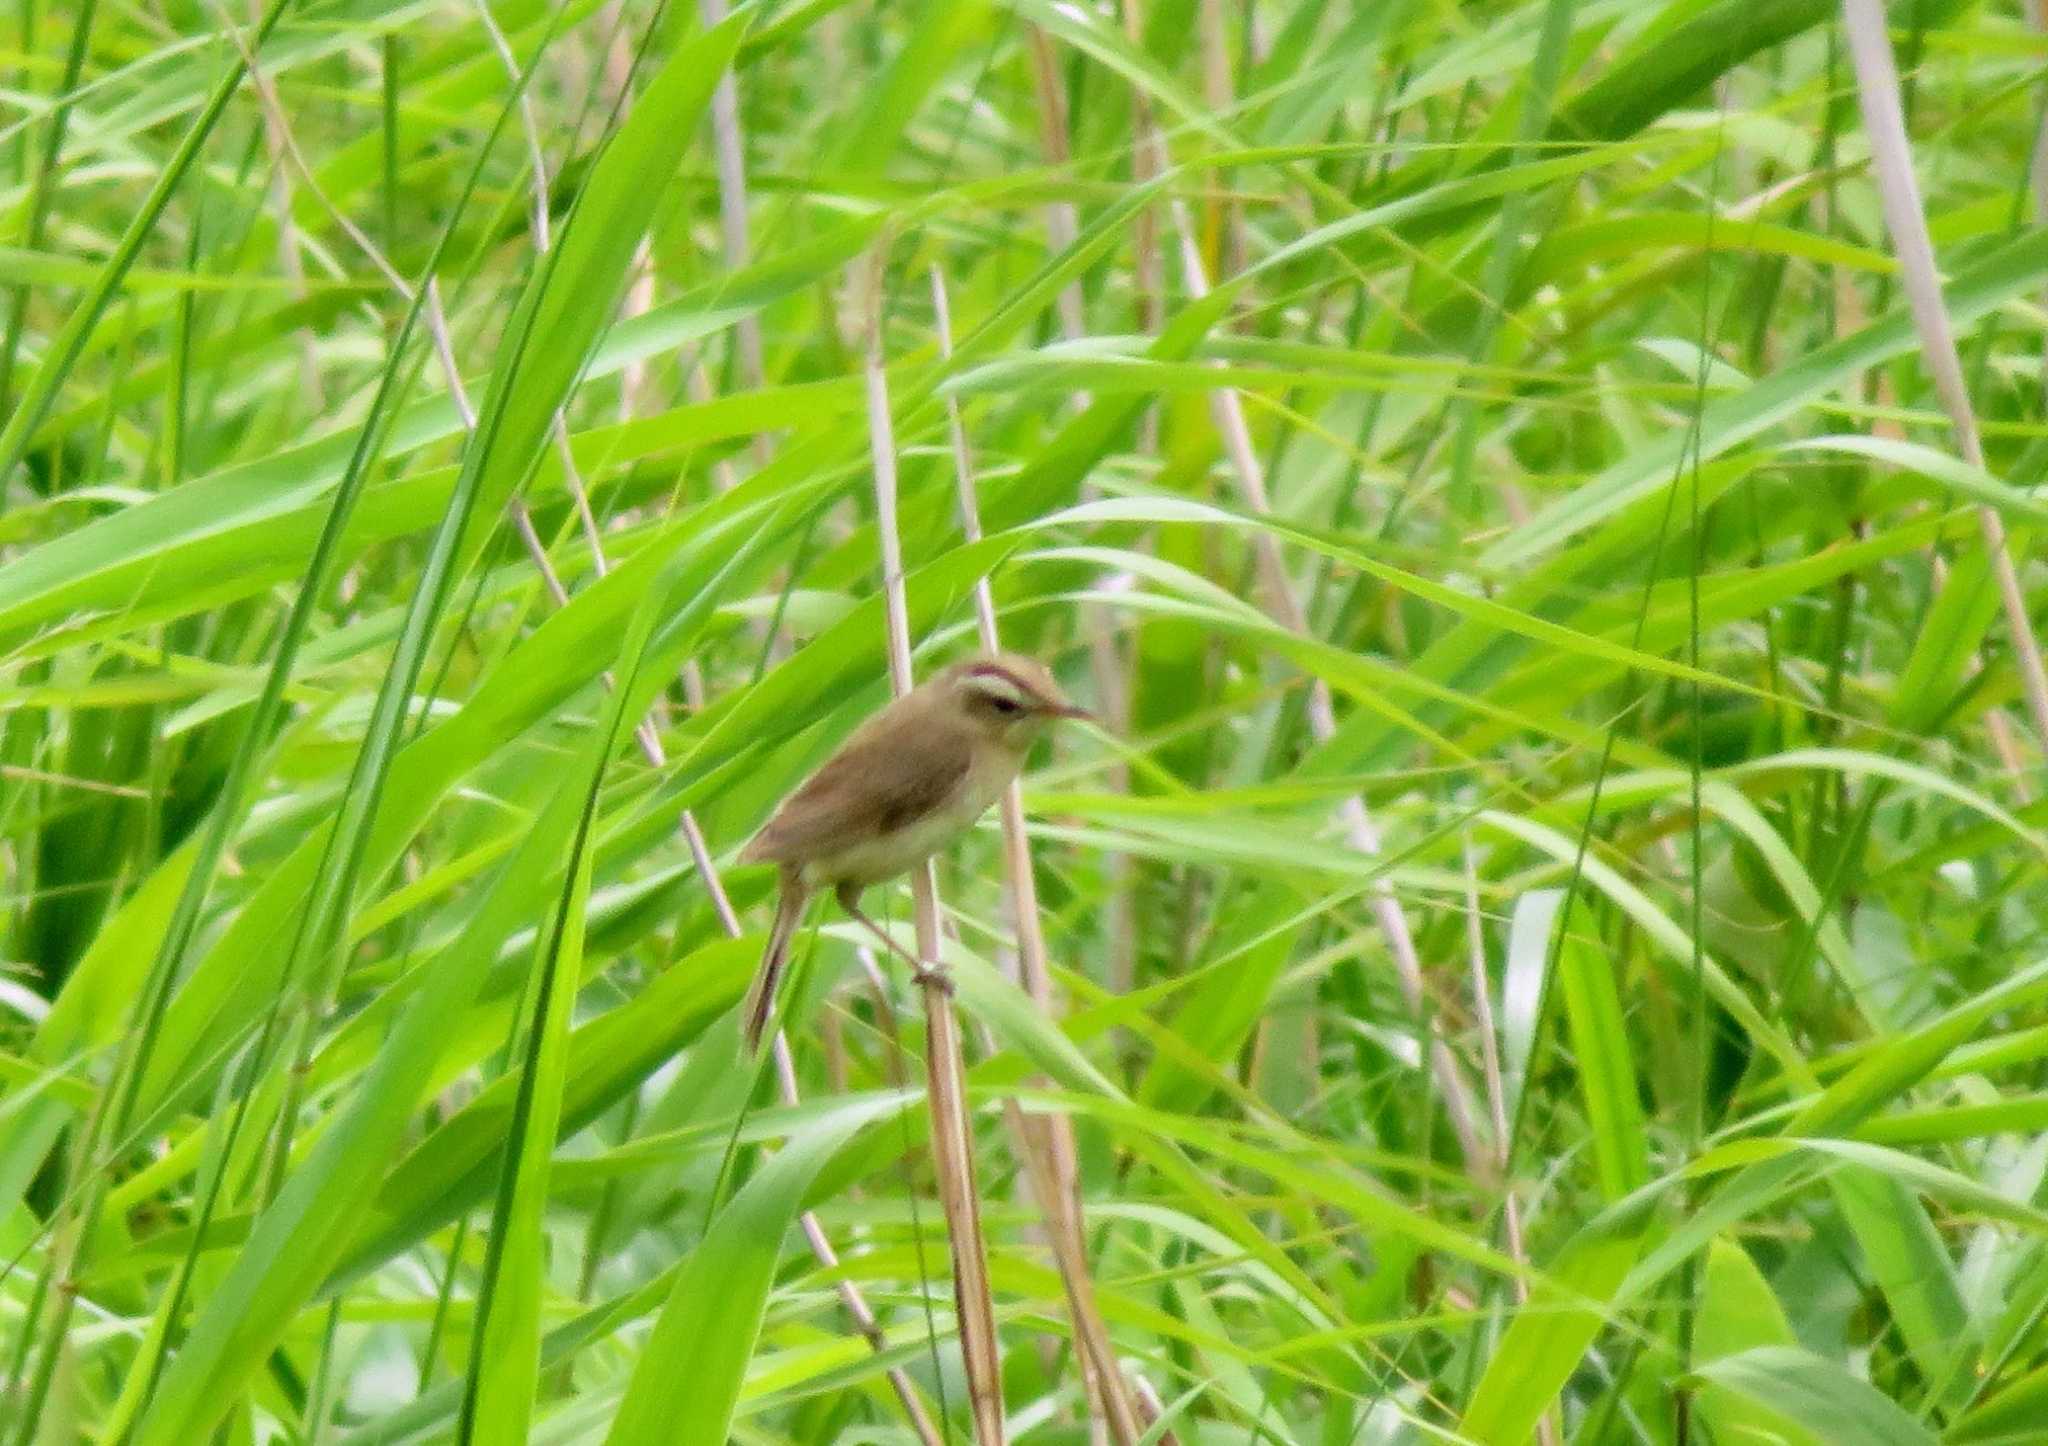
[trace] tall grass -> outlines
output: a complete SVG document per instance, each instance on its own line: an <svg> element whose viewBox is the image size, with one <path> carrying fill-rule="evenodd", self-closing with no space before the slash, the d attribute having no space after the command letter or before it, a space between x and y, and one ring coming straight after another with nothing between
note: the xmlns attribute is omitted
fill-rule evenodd
<svg viewBox="0 0 2048 1446"><path fill-rule="evenodd" d="M5 55L0 358L0 1441L797 1443L2031 1442L2048 1393L2048 808L2043 785L2048 239L2040 227L2047 35L2017 0L1143 4L538 3L26 4ZM1063 733L1002 811L874 910L945 975L923 983L830 908L798 952L772 1060L751 1070L735 1026L774 881L735 856L778 798L906 678L995 641L1040 655L1116 726Z"/></svg>

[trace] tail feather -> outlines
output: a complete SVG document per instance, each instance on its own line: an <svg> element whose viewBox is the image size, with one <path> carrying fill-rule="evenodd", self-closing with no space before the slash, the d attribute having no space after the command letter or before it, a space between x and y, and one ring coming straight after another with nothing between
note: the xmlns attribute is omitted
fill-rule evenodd
<svg viewBox="0 0 2048 1446"><path fill-rule="evenodd" d="M758 1054L773 1009L778 981L787 966L792 942L808 901L808 891L792 879L785 876L779 892L777 910L763 957L750 991L745 1012L745 1040L749 1054Z"/></svg>

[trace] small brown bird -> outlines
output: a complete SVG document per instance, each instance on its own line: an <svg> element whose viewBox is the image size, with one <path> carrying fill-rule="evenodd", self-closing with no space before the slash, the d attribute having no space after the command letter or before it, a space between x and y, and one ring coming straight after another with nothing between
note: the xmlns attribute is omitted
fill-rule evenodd
<svg viewBox="0 0 2048 1446"><path fill-rule="evenodd" d="M858 906L863 889L915 867L967 828L997 800L1020 770L1034 742L1054 719L1091 716L1065 698L1047 668L1032 658L1008 654L951 664L868 720L812 775L787 797L741 855L742 862L773 862L781 866L777 912L745 1012L747 1045L758 1050L797 926L814 891L831 886L846 913L897 952L903 952Z"/></svg>

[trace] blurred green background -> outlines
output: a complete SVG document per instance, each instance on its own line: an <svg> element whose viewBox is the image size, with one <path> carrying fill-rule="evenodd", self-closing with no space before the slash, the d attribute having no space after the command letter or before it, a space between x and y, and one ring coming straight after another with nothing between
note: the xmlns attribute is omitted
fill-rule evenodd
<svg viewBox="0 0 2048 1446"><path fill-rule="evenodd" d="M1064 732L1024 780L1051 1004L1024 990L994 818L940 860L1009 1438L1022 1443L1985 1443L2047 1440L2048 806L2022 647L2048 618L2042 127L2048 36L2015 0L1890 6L1896 86L1858 80L1843 12L1819 0L793 2L704 12L642 0L272 0L247 6L20 0L0 45L0 1258L0 1439L14 1443L972 1441L928 1130L915 992L886 957L876 987L836 913L799 955L789 1096L736 1055L733 1010L758 955L772 879L732 858L775 801L886 695L879 523L899 537L920 672L976 647L973 586L986 575L1005 644L1042 656L1106 726ZM1021 1119L1070 1122L1081 1259L1055 1251ZM1916 315L1885 195L1927 225L1944 285ZM730 937L691 855L687 810L747 932ZM1917 197L1882 162L1884 104L1902 113ZM1073 1290L1093 1295L1116 1381L1074 1330ZM872 456L884 414L901 515L879 512Z"/></svg>

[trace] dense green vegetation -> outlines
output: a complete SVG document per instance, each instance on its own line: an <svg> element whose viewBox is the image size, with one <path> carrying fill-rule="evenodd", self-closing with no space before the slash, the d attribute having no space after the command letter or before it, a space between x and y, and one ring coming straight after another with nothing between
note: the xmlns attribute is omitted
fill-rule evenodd
<svg viewBox="0 0 2048 1446"><path fill-rule="evenodd" d="M0 61L0 311L0 1442L987 1442L1992 1443L2048 1440L2048 817L2032 632L2048 621L2045 196L2033 193L2048 37L2015 0L1892 5L1893 78L1871 0L1252 0L680 6L637 0L263 0L245 7L21 0ZM977 582L1004 643L1042 656L1105 723L1063 732L1024 780L1031 869L1021 911L995 816L938 862L950 1002L823 906L791 981L786 1078L738 1050L735 1008L759 953L773 879L735 856L776 800L889 693L883 576L897 555L919 673L977 646ZM910 889L868 898L910 940Z"/></svg>

